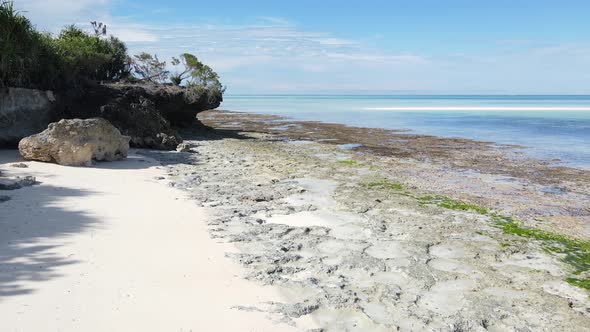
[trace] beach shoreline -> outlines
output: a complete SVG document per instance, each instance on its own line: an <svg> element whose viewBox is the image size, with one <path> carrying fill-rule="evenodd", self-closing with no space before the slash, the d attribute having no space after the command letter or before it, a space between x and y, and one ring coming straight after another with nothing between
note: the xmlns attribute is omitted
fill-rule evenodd
<svg viewBox="0 0 590 332"><path fill-rule="evenodd" d="M232 244L215 241L209 237L205 221L208 217L204 210L185 197L185 193L167 185L164 171L156 160L131 152L127 160L98 163L90 167L69 167L48 163L23 161L16 150L0 150L0 168L4 176L35 176L37 185L4 192L10 199L0 204L0 306L2 330L19 331L195 331L199 330L252 331L293 331L293 327L268 321L263 313L239 311L235 307L280 300L282 296L275 290L242 280L243 270L225 257L225 253L237 251Z"/></svg>
<svg viewBox="0 0 590 332"><path fill-rule="evenodd" d="M3 222L16 240L40 246L30 257L76 252L80 256L56 261L45 275L26 276L27 271L37 265L19 267L25 273L12 280L13 287L30 287L34 292L17 292L0 303L11 314L8 325L37 327L38 316L65 330L137 327L134 323L144 319L147 331L155 326L202 327L219 330L310 330L337 331L492 330L585 331L590 324L590 299L588 291L574 282L588 277L588 271L578 271L540 238L522 236L505 230L537 230L533 235L556 234L587 241L589 232L586 206L588 173L583 170L556 166L550 161L536 160L513 153L514 147L485 142L411 134L407 132L291 120L274 116L208 110L198 117L210 130L184 131L183 151L134 150L127 161L100 163L91 168L75 168L26 161L29 168L10 168L10 163L19 161L14 150L10 159L3 159L2 169L11 174L34 175L43 183L26 189L0 205L12 207L11 219ZM47 214L21 214L23 203L40 208L74 209L93 219L92 226L52 236L22 237L47 218ZM42 204L27 194L56 183L85 191ZM82 313L84 299L96 296L96 284L104 284L108 290L132 291L145 297L138 303L101 294L98 302ZM136 309L157 310L145 271L151 271L153 278L173 278L161 289L157 303L166 303L165 308L146 321ZM92 240L103 231L123 236L112 249L113 239L100 241L105 255L97 255ZM73 289L75 300L51 310L44 309L60 294ZM139 214L152 221L147 225L125 225ZM123 250L126 244L149 250L130 255ZM161 264L174 257L172 269L161 269ZM123 305L115 311L100 300ZM13 240L4 251L17 249ZM202 265L207 267L209 277L203 278ZM142 280L143 287L134 287L132 281ZM12 275L7 264L1 275ZM114 271L123 272L121 277L107 275ZM180 281L171 275L176 272L183 274ZM12 223L23 218L34 223ZM119 318L106 323L105 317ZM56 320L66 317L72 322Z"/></svg>

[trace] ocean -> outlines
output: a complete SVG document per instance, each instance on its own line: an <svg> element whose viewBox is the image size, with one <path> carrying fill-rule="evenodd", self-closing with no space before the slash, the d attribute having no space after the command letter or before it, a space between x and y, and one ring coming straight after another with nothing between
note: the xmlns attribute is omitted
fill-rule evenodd
<svg viewBox="0 0 590 332"><path fill-rule="evenodd" d="M534 95L364 95L227 95L221 108L226 110L286 116L295 120L306 120L338 123L355 126L408 130L412 133L449 137L459 137L503 144L512 144L524 146L523 152L532 157L546 159L560 159L559 164L575 167L590 169L590 96Z"/></svg>

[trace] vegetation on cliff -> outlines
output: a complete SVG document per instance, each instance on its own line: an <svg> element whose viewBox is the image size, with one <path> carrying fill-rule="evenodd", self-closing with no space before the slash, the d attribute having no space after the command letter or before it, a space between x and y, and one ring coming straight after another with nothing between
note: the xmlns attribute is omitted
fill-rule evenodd
<svg viewBox="0 0 590 332"><path fill-rule="evenodd" d="M173 57L171 63L175 69L174 73L167 70L167 62L159 60L158 56L143 52L135 55L131 61L131 65L138 80L154 83L159 83L170 82L177 86L184 85L191 89L195 90L199 95L207 94L207 97L210 102L221 101L225 88L221 83L218 75L212 68L198 60L198 58L192 54L186 53L181 54L179 58Z"/></svg>
<svg viewBox="0 0 590 332"><path fill-rule="evenodd" d="M126 44L114 36L107 36L107 26L101 23L91 22L94 31L88 32L73 25L67 26L55 37L50 34L37 31L29 19L16 9L12 1L0 0L0 86L19 87L54 90L62 90L81 87L90 82L110 82L127 81L157 83L169 83L186 86L200 94L206 94L210 101L221 101L224 89L217 74L208 66L199 61L195 55L184 53L178 58L172 58L171 65L176 68L183 67L182 71L171 73L167 68L167 62L159 60L157 56L142 52L132 57L128 55Z"/></svg>
<svg viewBox="0 0 590 332"><path fill-rule="evenodd" d="M60 62L51 35L38 32L27 18L15 10L11 1L1 1L0 6L0 86L47 88L56 87L60 81L59 77L64 67Z"/></svg>
<svg viewBox="0 0 590 332"><path fill-rule="evenodd" d="M130 71L128 62L127 49L124 43L118 38L97 33L91 34L73 25L64 28L57 37L37 31L29 20L14 8L12 1L5 1L0 4L0 85L5 86L57 90L80 86L89 81L116 81L128 76Z"/></svg>

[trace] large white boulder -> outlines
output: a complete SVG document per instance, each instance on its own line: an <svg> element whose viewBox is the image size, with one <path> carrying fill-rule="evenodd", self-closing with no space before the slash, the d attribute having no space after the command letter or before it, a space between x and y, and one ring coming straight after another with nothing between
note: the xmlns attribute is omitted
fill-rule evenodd
<svg viewBox="0 0 590 332"><path fill-rule="evenodd" d="M62 165L77 166L88 166L92 164L92 160L103 161L110 161L123 159L127 157L130 137L121 135L118 129L106 120L101 118L83 119L65 119L58 122L49 124L48 128L41 133L23 138L19 143L19 150L24 159L51 162L55 162Z"/></svg>

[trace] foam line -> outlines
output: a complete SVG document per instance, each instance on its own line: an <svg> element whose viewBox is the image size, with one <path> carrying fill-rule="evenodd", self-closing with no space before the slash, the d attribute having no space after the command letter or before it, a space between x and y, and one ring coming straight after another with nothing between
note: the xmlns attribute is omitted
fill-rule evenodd
<svg viewBox="0 0 590 332"><path fill-rule="evenodd" d="M450 106L439 107L423 106L401 106L399 107L369 107L363 108L363 110L374 111L590 111L590 106L573 107L569 106L557 107L527 106L517 106L513 107L497 106L456 106L458 107Z"/></svg>

